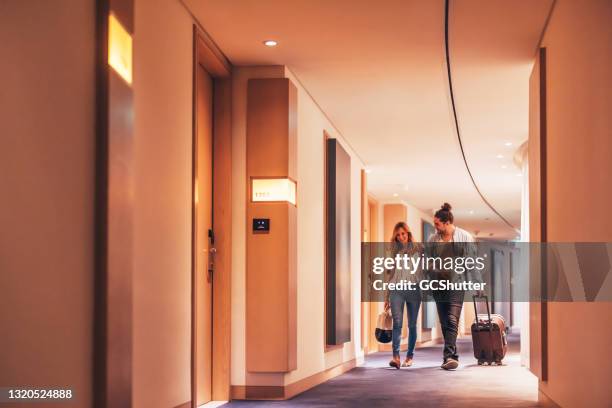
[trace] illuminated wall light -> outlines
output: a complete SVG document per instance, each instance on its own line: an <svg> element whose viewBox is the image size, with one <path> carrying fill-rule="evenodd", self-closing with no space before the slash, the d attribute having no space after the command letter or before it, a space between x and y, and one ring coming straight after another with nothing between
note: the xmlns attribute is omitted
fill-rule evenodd
<svg viewBox="0 0 612 408"><path fill-rule="evenodd" d="M130 85L132 84L132 37L115 16L111 13L109 14L108 37L108 63L114 70L121 77Z"/></svg>
<svg viewBox="0 0 612 408"><path fill-rule="evenodd" d="M296 206L296 182L287 178L254 178L252 181L252 202L288 202Z"/></svg>
<svg viewBox="0 0 612 408"><path fill-rule="evenodd" d="M274 47L278 45L277 41L273 40L266 40L262 43L266 46L269 47Z"/></svg>

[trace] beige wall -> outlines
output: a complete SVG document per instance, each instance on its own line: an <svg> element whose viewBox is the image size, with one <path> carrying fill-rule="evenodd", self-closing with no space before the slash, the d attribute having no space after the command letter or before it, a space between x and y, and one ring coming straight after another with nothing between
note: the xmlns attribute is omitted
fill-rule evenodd
<svg viewBox="0 0 612 408"><path fill-rule="evenodd" d="M285 382L289 384L313 374L359 357L361 353L361 312L360 305L361 257L361 171L365 166L336 128L329 121L291 72L287 70L286 74L298 86L298 175L299 179L298 192L298 363L298 369L287 376ZM324 202L323 197L324 161L323 129L327 132L329 137L336 138L350 156L351 162L351 291L351 341L338 349L323 353L324 331L324 248L322 244L324 235ZM312 319L312 310L318 310L318 319Z"/></svg>
<svg viewBox="0 0 612 408"><path fill-rule="evenodd" d="M173 407L190 400L191 260L191 151L192 125L192 19L178 1L161 1L137 0L135 6L134 88L135 94L135 125L134 158L135 164L134 197L133 372L133 402L136 407Z"/></svg>
<svg viewBox="0 0 612 408"><path fill-rule="evenodd" d="M360 350L360 216L360 170L363 164L289 70L280 66L263 67L237 67L233 73L233 138L232 193L234 200L233 212L232 315L232 358L231 385L287 385L355 358ZM245 164L246 112L246 86L248 78L262 78L266 77L289 77L298 88L298 194L298 282L298 343L297 370L284 374L257 374L245 372L245 290L245 226L246 174ZM336 137L351 156L351 235L352 305L353 315L352 335L353 341L329 352L324 353L324 202L323 198L324 176L324 129L332 137Z"/></svg>
<svg viewBox="0 0 612 408"><path fill-rule="evenodd" d="M250 77L265 78L284 77L284 68L280 66L270 66L268 67L259 67L237 68L232 73L232 217L232 239L231 320L231 385L244 385L246 380L245 374L246 348L245 340L246 336L245 314L246 302L246 294L245 287L246 277L245 273L246 267L246 172L246 130L247 82ZM278 384L282 384L282 379L275 378ZM278 377L271 374L270 377Z"/></svg>
<svg viewBox="0 0 612 408"><path fill-rule="evenodd" d="M612 40L612 3L606 0L582 2L558 0L552 15L542 43L547 49L548 195L548 240L552 242L593 241L612 242L612 220L609 216L612 197L609 176L612 172L612 140L610 136L612 103L611 62L610 44ZM610 387L612 376L606 364L612 331L612 305L608 303L550 303L549 308L549 382L540 383L540 390L560 406L609 406L612 399Z"/></svg>
<svg viewBox="0 0 612 408"><path fill-rule="evenodd" d="M95 6L93 1L67 0L60 2L5 0L0 3L0 76L2 83L0 94L0 221L3 230L0 236L0 347L0 385L5 386L66 386L72 388L77 396L75 407L91 407L93 304L93 222L95 117L94 82ZM61 405L52 403L44 406L55 407Z"/></svg>
<svg viewBox="0 0 612 408"><path fill-rule="evenodd" d="M406 221L413 234L414 240L420 242L424 242L429 238L423 236L423 228L422 224L423 220L433 224L433 217L429 214L428 214L409 204L406 204L407 208L407 219Z"/></svg>
<svg viewBox="0 0 612 408"><path fill-rule="evenodd" d="M383 241L388 242L391 238L393 234L395 225L399 222L406 222L407 218L407 209L405 204L401 203L388 203L382 205L383 221L384 228L383 231Z"/></svg>

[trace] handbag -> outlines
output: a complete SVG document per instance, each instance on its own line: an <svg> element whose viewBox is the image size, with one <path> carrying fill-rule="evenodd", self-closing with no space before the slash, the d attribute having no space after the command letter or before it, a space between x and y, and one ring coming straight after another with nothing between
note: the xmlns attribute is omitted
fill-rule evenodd
<svg viewBox="0 0 612 408"><path fill-rule="evenodd" d="M378 342L383 343L388 343L392 341L392 336L393 322L391 314L389 310L388 310L379 314L375 331L375 336Z"/></svg>

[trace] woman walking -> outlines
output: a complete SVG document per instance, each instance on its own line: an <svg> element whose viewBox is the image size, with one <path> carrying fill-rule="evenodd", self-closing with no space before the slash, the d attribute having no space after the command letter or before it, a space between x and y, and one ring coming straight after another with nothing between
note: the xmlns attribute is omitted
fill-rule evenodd
<svg viewBox="0 0 612 408"><path fill-rule="evenodd" d="M391 309L392 319L393 319L392 342L393 358L388 364L397 369L411 366L412 364L417 337L416 323L421 301L421 297L418 285L421 275L421 270L396 269L387 270L387 281L391 283L400 283L404 281L416 283L414 290L407 289L403 290L390 290L386 291L385 310ZM407 255L411 257L420 256L422 252L422 246L414 241L408 225L404 222L398 222L394 228L391 240L392 257ZM408 348L406 357L403 363L400 363L400 345L403 320L404 305L406 305L408 318Z"/></svg>

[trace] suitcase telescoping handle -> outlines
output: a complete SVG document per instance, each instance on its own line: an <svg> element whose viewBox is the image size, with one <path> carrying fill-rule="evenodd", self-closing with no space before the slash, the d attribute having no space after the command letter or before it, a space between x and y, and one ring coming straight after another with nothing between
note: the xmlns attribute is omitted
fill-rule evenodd
<svg viewBox="0 0 612 408"><path fill-rule="evenodd" d="M487 310L487 314L489 322L490 328L492 325L492 321L489 306L488 298L485 294L481 296L473 295L473 301L476 321L478 321L478 313L477 309L476 300L478 298L483 298L485 301L486 306Z"/></svg>

